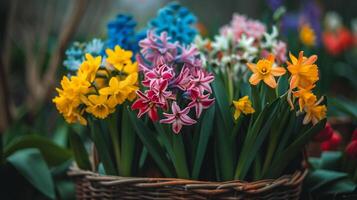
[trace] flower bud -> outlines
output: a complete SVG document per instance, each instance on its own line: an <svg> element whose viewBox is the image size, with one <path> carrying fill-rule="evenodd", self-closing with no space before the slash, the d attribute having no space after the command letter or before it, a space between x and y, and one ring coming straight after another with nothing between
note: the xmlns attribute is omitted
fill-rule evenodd
<svg viewBox="0 0 357 200"><path fill-rule="evenodd" d="M321 143L321 150L324 151L328 151L337 150L342 140L341 135L336 132L335 131L332 135L332 137L328 140Z"/></svg>

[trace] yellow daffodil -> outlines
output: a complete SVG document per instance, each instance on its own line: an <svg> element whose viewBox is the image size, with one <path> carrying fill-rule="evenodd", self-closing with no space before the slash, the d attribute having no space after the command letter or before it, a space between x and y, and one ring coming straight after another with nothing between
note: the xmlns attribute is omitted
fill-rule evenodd
<svg viewBox="0 0 357 200"><path fill-rule="evenodd" d="M120 71L126 70L131 71L135 70L135 68L137 68L136 63L132 63L131 58L133 56L133 52L122 49L119 45L115 46L114 50L110 49L106 49L106 51L107 57L106 62L114 66L114 68L115 68Z"/></svg>
<svg viewBox="0 0 357 200"><path fill-rule="evenodd" d="M81 77L85 77L89 82L93 82L94 81L98 70L101 64L101 60L102 60L101 56L95 57L95 58L89 54L86 54L85 56L86 60L80 65L78 72L78 76Z"/></svg>
<svg viewBox="0 0 357 200"><path fill-rule="evenodd" d="M247 114L251 114L255 112L254 107L253 109L252 105L251 101L250 101L248 96L244 96L237 101L233 101L233 104L235 108L234 119L237 120L241 114L242 113Z"/></svg>
<svg viewBox="0 0 357 200"><path fill-rule="evenodd" d="M287 61L288 66L287 68L290 73L291 73L290 82L290 90L291 90L297 87L302 88L311 88L315 83L315 82L319 80L318 72L318 68L316 64L313 63L317 60L317 55L313 55L308 58L304 57L303 55L303 51L300 51L298 59L293 55L290 52L289 55L292 63L288 62Z"/></svg>
<svg viewBox="0 0 357 200"><path fill-rule="evenodd" d="M88 98L84 97L82 99L83 102L87 105L86 112L93 114L96 117L102 119L106 118L112 111L113 113L113 109L110 108L107 103L108 103L107 96L105 95L89 95Z"/></svg>
<svg viewBox="0 0 357 200"><path fill-rule="evenodd" d="M87 124L87 120L77 111L75 111L68 115L64 115L64 117L67 123L75 123L79 122L82 125L86 126Z"/></svg>
<svg viewBox="0 0 357 200"><path fill-rule="evenodd" d="M97 73L96 77L94 81L94 86L95 84L96 89L98 89L98 90L103 88L107 86L108 82L109 75L110 75L107 70L103 69L99 69Z"/></svg>
<svg viewBox="0 0 357 200"><path fill-rule="evenodd" d="M255 85L259 84L259 82L263 80L268 86L272 88L276 88L277 84L275 80L274 76L281 76L286 73L285 69L281 67L277 67L273 66L274 64L275 57L273 55L269 55L267 59L263 59L259 60L257 64L247 63L247 64L249 68L253 73L250 78L249 80L250 84Z"/></svg>
<svg viewBox="0 0 357 200"><path fill-rule="evenodd" d="M298 101L300 109L300 111L303 111L303 109L305 106L306 105L311 105L317 101L317 98L311 91L312 88L306 88L308 89L301 88L297 91L293 92L294 96L295 97L299 98Z"/></svg>
<svg viewBox="0 0 357 200"><path fill-rule="evenodd" d="M325 105L319 105L322 100L322 99L317 102L315 102L312 104L307 104L304 106L304 110L306 113L305 118L304 116L303 124L307 124L311 122L313 123L313 125L317 124L320 120L324 119L326 116L327 109Z"/></svg>
<svg viewBox="0 0 357 200"><path fill-rule="evenodd" d="M56 88L59 94L59 96L55 97L53 100L59 112L65 115L71 115L72 111L77 108L80 104L81 102L79 96L87 94L89 91L90 83L87 81L75 76L72 76L70 80L68 77L64 76L61 82L62 89Z"/></svg>
<svg viewBox="0 0 357 200"><path fill-rule="evenodd" d="M311 28L309 24L303 24L300 29L299 34L300 39L303 44L310 47L315 46L316 42L316 36L314 30Z"/></svg>

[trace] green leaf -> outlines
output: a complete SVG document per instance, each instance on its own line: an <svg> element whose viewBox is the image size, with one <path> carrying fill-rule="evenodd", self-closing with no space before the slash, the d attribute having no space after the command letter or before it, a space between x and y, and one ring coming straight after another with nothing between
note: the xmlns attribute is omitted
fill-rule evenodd
<svg viewBox="0 0 357 200"><path fill-rule="evenodd" d="M165 177L174 177L174 175L171 164L165 155L165 153L158 141L154 138L154 134L150 129L146 127L146 125L131 112L129 112L129 117L134 127L135 131L142 142L146 147L149 153L155 161L158 166L163 173L164 173Z"/></svg>
<svg viewBox="0 0 357 200"><path fill-rule="evenodd" d="M215 126L215 130L214 131L216 143L216 147L215 151L217 152L217 158L219 169L218 167L220 178L220 180L231 180L233 177L234 171L233 152L233 141L231 140L230 133L225 128L223 123L221 123L222 121L221 115L217 114L215 117L215 122L214 120ZM217 108L216 113L219 112Z"/></svg>
<svg viewBox="0 0 357 200"><path fill-rule="evenodd" d="M177 174L178 178L180 178L189 179L190 177L189 173L188 168L186 157L185 147L183 142L183 138L182 134L177 134L171 133L173 138L172 139L174 155L175 155L174 159L175 167Z"/></svg>
<svg viewBox="0 0 357 200"><path fill-rule="evenodd" d="M19 173L38 190L46 196L51 199L55 199L55 192L54 185L49 168L44 161L39 149L30 148L26 149L19 150L14 153L7 158L7 161L16 168Z"/></svg>
<svg viewBox="0 0 357 200"><path fill-rule="evenodd" d="M241 155L239 159L235 176L236 179L244 180L250 168L250 167L254 160L265 139L272 127L271 126L274 119L275 114L279 105L279 98L271 104L267 104L260 115L259 115L252 128L248 131L244 146L243 147Z"/></svg>
<svg viewBox="0 0 357 200"><path fill-rule="evenodd" d="M334 107L338 109L340 111L347 114L348 115L354 118L354 120L357 120L357 107L356 102L354 102L341 98L332 98L328 100L330 105L329 107Z"/></svg>
<svg viewBox="0 0 357 200"><path fill-rule="evenodd" d="M28 148L35 148L39 149L48 165L53 166L58 165L72 158L72 153L68 150L57 145L50 140L39 136L37 135L26 135L28 136L23 136L16 139L11 143L5 147L4 154L6 158L16 151Z"/></svg>
<svg viewBox="0 0 357 200"><path fill-rule="evenodd" d="M269 176L267 177L272 178L279 176L292 159L295 159L297 154L298 154L313 136L324 128L326 123L326 119L324 119L320 121L320 122L313 126L305 132L303 133L291 144L279 155L276 158L272 164L271 168L271 172Z"/></svg>
<svg viewBox="0 0 357 200"><path fill-rule="evenodd" d="M226 130L232 130L233 125L233 121L232 114L230 110L230 106L232 102L229 102L228 99L227 94L226 96L225 90L220 80L218 79L217 79L212 83L213 91L214 91L215 101L217 105L217 109L222 117L223 121L222 121L224 126Z"/></svg>
<svg viewBox="0 0 357 200"><path fill-rule="evenodd" d="M132 176L133 164L135 154L135 150L137 147L136 143L135 145L136 137L135 132L133 128L132 124L129 118L128 112L132 112L127 108L124 108L122 113L121 132L121 165L119 168L121 177L122 176Z"/></svg>
<svg viewBox="0 0 357 200"><path fill-rule="evenodd" d="M340 164L341 164L342 156L343 156L342 152L338 151L324 151L321 156L320 168L322 169L331 170L339 170Z"/></svg>
<svg viewBox="0 0 357 200"><path fill-rule="evenodd" d="M233 175L233 158L234 156L232 150L233 141L231 139L231 133L234 124L231 109L230 111L231 102L229 102L225 91L226 91L221 82L217 77L212 84L215 98L215 111L217 114L214 121L216 125L215 127L216 137L217 142L216 145L217 149L215 150L218 152L217 157L219 168L220 173L222 180L228 180L232 179Z"/></svg>
<svg viewBox="0 0 357 200"><path fill-rule="evenodd" d="M79 135L72 130L70 130L69 133L69 139L71 148L73 152L74 158L77 164L80 169L89 170L91 170L91 165L89 160L89 156Z"/></svg>
<svg viewBox="0 0 357 200"><path fill-rule="evenodd" d="M53 140L56 144L60 146L65 147L67 146L68 139L69 125L64 122L60 124L59 124L57 129L55 131L53 135Z"/></svg>
<svg viewBox="0 0 357 200"><path fill-rule="evenodd" d="M100 125L99 121L91 119L90 118L89 122L91 134L91 137L95 145L98 152L99 158L102 163L104 168L107 175L115 175L116 173L115 166L114 168L113 160L110 154L110 145L106 142L105 137L103 132L100 128L99 125Z"/></svg>
<svg viewBox="0 0 357 200"><path fill-rule="evenodd" d="M214 104L211 108L206 111L201 122L201 129L199 134L199 138L198 142L197 149L194 155L194 161L193 165L192 178L194 179L198 179L201 168L202 162L206 152L209 139L210 139L213 127L214 115L215 111L215 107Z"/></svg>
<svg viewBox="0 0 357 200"><path fill-rule="evenodd" d="M356 184L352 182L352 181L348 179L348 174L341 172L334 171L328 170L319 169L309 173L304 183L309 192L316 195L324 195L330 193L336 193L351 192L356 188Z"/></svg>

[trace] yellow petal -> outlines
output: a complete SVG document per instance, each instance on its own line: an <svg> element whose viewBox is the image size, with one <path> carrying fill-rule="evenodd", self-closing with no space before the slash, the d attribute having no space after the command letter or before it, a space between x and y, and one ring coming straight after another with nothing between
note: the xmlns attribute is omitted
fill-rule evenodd
<svg viewBox="0 0 357 200"><path fill-rule="evenodd" d="M289 52L289 56L292 62L293 65L294 63L294 66L297 62L297 58L292 54L290 53L292 52Z"/></svg>
<svg viewBox="0 0 357 200"><path fill-rule="evenodd" d="M253 73L255 74L252 74L249 80L250 84L255 85L256 85L262 80L259 74L257 73Z"/></svg>
<svg viewBox="0 0 357 200"><path fill-rule="evenodd" d="M275 80L274 76L270 75L265 77L264 78L264 82L269 86L272 88L276 88L277 84Z"/></svg>
<svg viewBox="0 0 357 200"><path fill-rule="evenodd" d="M241 113L241 111L237 109L236 109L234 114L234 118L236 121L239 117Z"/></svg>
<svg viewBox="0 0 357 200"><path fill-rule="evenodd" d="M256 71L256 64L251 63L247 63L248 68L254 73L256 73L257 69Z"/></svg>
<svg viewBox="0 0 357 200"><path fill-rule="evenodd" d="M272 67L271 72L272 75L275 76L281 76L285 74L286 72L286 70L282 67Z"/></svg>

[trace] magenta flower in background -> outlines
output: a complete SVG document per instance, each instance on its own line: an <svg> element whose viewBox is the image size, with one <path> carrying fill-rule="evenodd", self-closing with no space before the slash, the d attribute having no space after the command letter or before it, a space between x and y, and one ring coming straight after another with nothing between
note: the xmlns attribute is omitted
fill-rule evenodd
<svg viewBox="0 0 357 200"><path fill-rule="evenodd" d="M203 69L198 50L194 45L183 46L177 42L170 42L170 37L168 37L166 32L162 32L160 36L156 35L151 31L148 31L146 38L139 42L141 49L140 53L137 57L140 72L144 75L141 83L144 87L142 91L138 91L138 98L132 106L132 110L139 110L138 117L142 117L147 112L152 121L159 120L161 111L166 118L159 121L162 123L172 124L172 129L175 134L179 133L182 127L191 125L198 122L191 117L194 116L197 120L201 115L203 110L208 108L214 103L214 99L210 98L212 91L210 84L214 79L214 76Z"/></svg>

